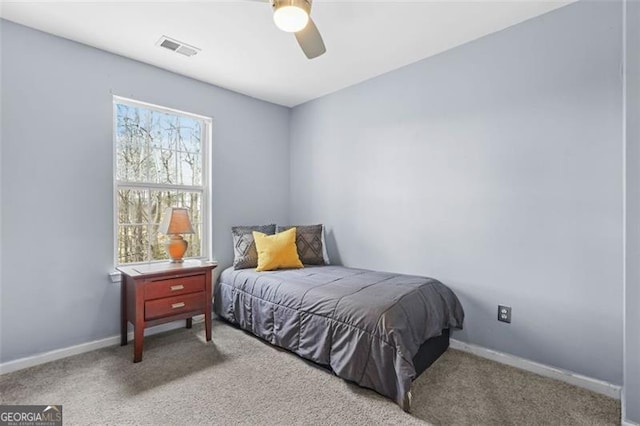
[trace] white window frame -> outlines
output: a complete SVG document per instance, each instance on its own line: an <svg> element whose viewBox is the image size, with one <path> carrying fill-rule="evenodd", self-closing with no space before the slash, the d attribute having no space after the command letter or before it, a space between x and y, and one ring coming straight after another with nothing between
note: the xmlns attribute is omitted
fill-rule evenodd
<svg viewBox="0 0 640 426"><path fill-rule="evenodd" d="M119 263L118 256L118 219L119 215L118 208L118 190L122 188L141 189L147 190L154 189L167 189L181 191L191 191L201 192L201 213L203 220L201 227L202 232L201 249L201 256L184 259L199 259L210 260L212 255L212 210L211 206L212 180L212 118L196 114L149 103L119 96L113 95L113 113L112 118L113 148L113 245L114 266L167 262L167 259L142 262ZM201 121L202 186L174 185L151 183L121 182L117 180L117 158L118 153L117 142L117 104L149 109L159 112L182 116Z"/></svg>

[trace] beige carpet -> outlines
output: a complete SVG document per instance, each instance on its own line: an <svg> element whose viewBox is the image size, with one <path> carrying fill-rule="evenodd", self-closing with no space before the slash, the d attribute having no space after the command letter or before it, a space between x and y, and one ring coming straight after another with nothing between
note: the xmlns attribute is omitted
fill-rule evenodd
<svg viewBox="0 0 640 426"><path fill-rule="evenodd" d="M544 378L451 349L414 383L413 414L407 414L392 402L373 392L348 383L290 353L277 349L227 324L214 321L213 333L214 343L205 345L202 323L190 330L182 329L146 338L143 363L131 363L131 346L107 348L5 375L0 377L0 401L4 404L62 404L65 425L111 424L193 425L198 424L340 424L460 424L532 424L619 424L620 408L617 401L556 381Z"/></svg>

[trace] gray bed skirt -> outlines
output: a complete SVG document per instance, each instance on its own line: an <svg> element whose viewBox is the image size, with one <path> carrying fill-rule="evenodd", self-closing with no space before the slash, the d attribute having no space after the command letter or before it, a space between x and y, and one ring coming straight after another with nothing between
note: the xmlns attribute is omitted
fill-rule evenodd
<svg viewBox="0 0 640 426"><path fill-rule="evenodd" d="M416 358L425 342L442 335L444 329L462 328L464 314L461 304L453 292L439 281L429 278L332 266L310 266L302 269L258 272L252 269L236 270L230 268L224 271L214 289L214 311L222 318L277 346L287 349L309 360L328 367L340 377L376 391L392 399L405 409L409 409L411 381L422 371L416 371ZM444 344L441 338L439 347Z"/></svg>

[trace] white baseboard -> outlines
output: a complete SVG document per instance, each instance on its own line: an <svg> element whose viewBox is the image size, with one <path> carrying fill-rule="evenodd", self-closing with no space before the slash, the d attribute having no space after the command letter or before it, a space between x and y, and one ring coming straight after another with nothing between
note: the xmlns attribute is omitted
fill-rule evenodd
<svg viewBox="0 0 640 426"><path fill-rule="evenodd" d="M0 375L46 363L75 355L84 353L103 348L120 344L120 335L109 337L73 346L43 353L15 360L0 364ZM179 321L160 325L145 330L145 336L185 327L184 319ZM200 315L193 318L194 324L204 321L204 316ZM133 330L128 333L128 341L133 341Z"/></svg>
<svg viewBox="0 0 640 426"><path fill-rule="evenodd" d="M494 361L530 372L546 377L562 381L619 400L621 393L621 387L610 383L578 374L570 371L557 368L538 363L527 359L489 349L476 345L467 343L454 339L450 339L450 347L459 350L466 352Z"/></svg>
<svg viewBox="0 0 640 426"><path fill-rule="evenodd" d="M639 424L633 421L626 419L628 399L625 396L625 391L624 387L621 394L622 402L622 407L621 413L622 415L621 426L640 426Z"/></svg>
<svg viewBox="0 0 640 426"><path fill-rule="evenodd" d="M450 347L507 365L547 377L563 381L616 399L620 399L621 387L599 380L580 375L569 371L552 367L522 358L460 341L455 339L450 339ZM87 352L106 347L120 344L120 335L109 337L65 348L51 351L15 360L0 364L0 374L4 374ZM184 320L161 325L145 330L145 335L151 335L184 327ZM197 316L193 318L193 323L204 322L204 316ZM630 422L622 423L631 426L640 426ZM129 332L128 339L133 340L133 332Z"/></svg>

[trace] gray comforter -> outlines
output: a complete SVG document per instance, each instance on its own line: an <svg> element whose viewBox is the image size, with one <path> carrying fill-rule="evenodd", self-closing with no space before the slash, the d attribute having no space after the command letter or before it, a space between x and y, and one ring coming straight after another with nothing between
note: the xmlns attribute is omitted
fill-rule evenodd
<svg viewBox="0 0 640 426"><path fill-rule="evenodd" d="M309 267L303 269L257 272L252 269L236 270L229 268L224 271L215 287L214 311L219 315L273 344L287 349L305 358L330 367L338 376L374 390L394 400L405 409L409 408L411 383L416 374L412 360L422 343L429 339L440 335L444 328L462 328L464 314L461 304L450 289L435 279L332 266Z"/></svg>

